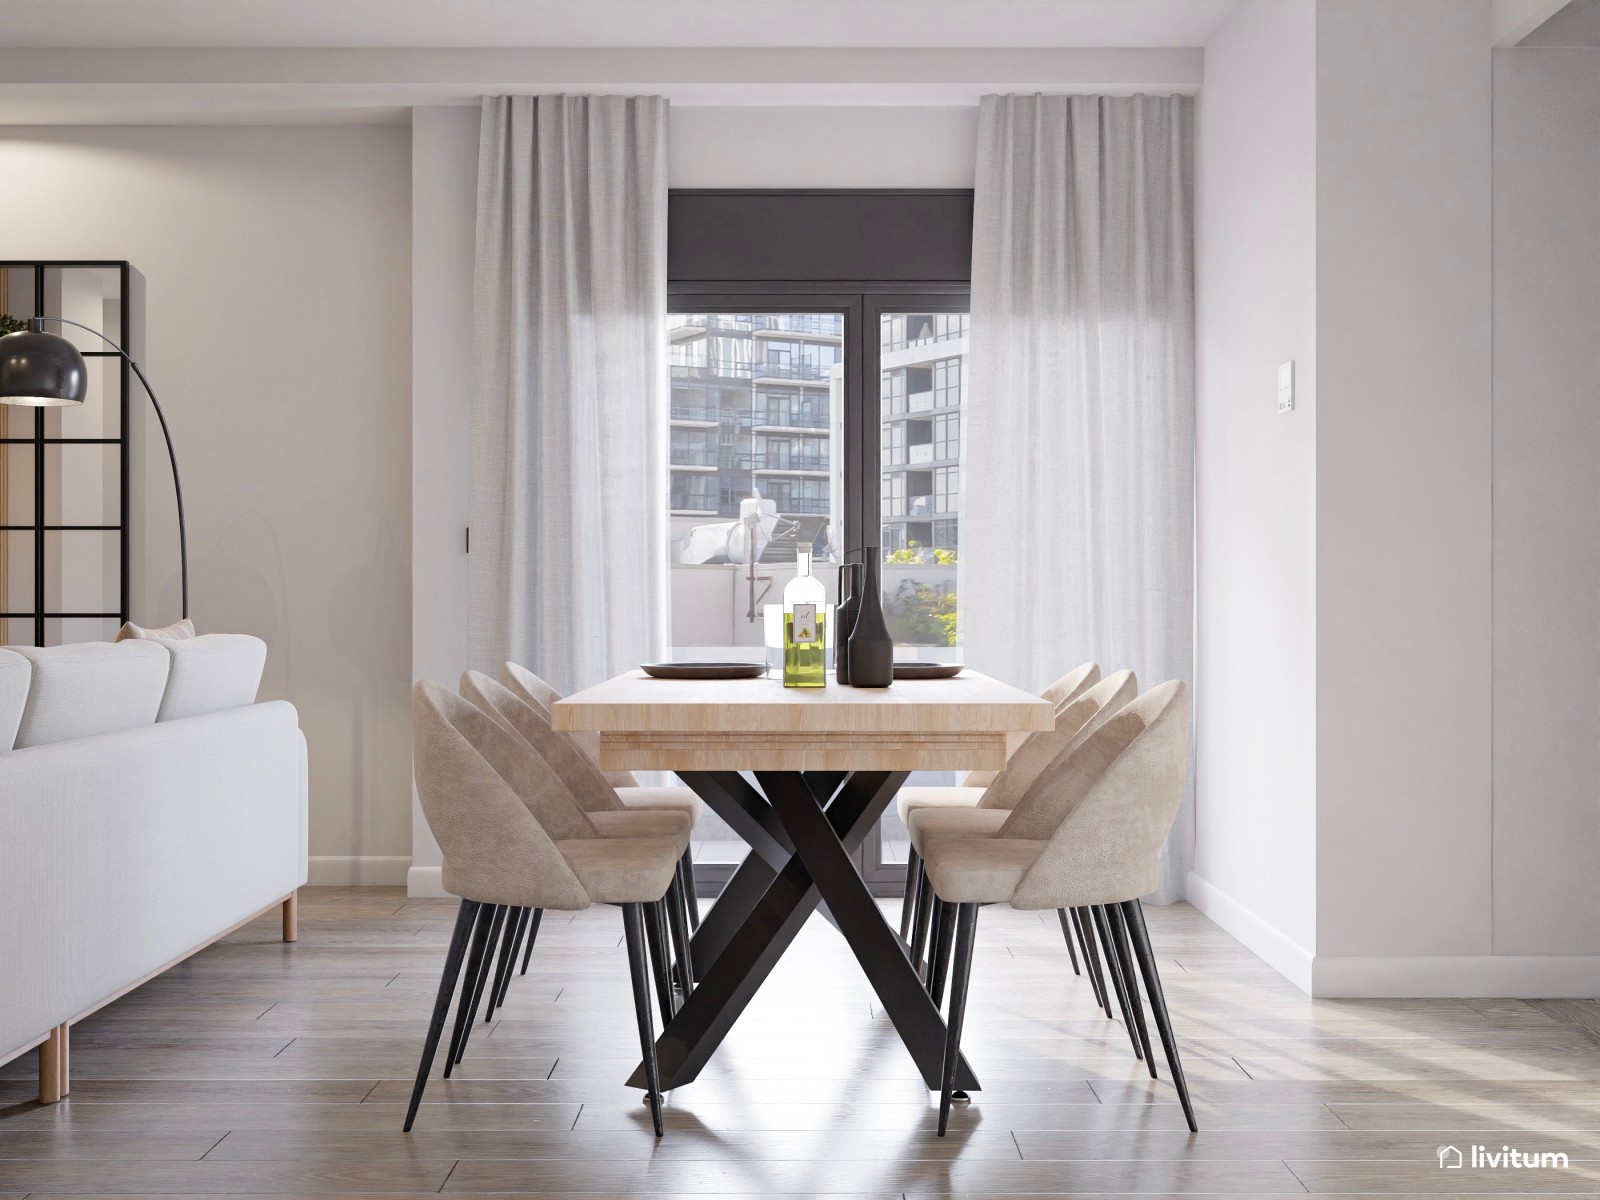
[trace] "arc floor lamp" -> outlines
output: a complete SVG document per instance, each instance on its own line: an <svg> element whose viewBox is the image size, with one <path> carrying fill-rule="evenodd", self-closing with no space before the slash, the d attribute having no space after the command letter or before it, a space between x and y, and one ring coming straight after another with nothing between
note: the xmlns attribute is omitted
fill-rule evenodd
<svg viewBox="0 0 1600 1200"><path fill-rule="evenodd" d="M34 407L63 407L83 404L87 388L87 369L84 358L68 339L45 331L45 322L74 326L94 334L126 360L148 395L160 425L170 461L175 491L179 534L182 616L189 617L188 561L184 504L178 465L167 421L154 391L138 363L124 349L92 327L60 317L32 317L29 329L0 337L0 403Z"/></svg>

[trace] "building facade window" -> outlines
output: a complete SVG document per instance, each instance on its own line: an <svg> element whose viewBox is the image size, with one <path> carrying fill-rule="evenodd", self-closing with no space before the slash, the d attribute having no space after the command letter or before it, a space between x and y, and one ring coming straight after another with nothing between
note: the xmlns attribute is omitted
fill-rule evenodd
<svg viewBox="0 0 1600 1200"><path fill-rule="evenodd" d="M934 407L941 408L957 406L961 404L964 378L965 356L937 360L933 367Z"/></svg>

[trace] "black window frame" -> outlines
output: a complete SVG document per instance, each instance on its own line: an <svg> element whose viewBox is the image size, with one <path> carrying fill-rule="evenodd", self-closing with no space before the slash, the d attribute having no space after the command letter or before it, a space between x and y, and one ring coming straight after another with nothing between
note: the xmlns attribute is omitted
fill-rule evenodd
<svg viewBox="0 0 1600 1200"><path fill-rule="evenodd" d="M882 544L881 319L892 313L969 313L971 273L926 279L915 250L921 218L928 238L941 241L932 259L948 264L970 262L970 189L680 189L669 192L669 214L675 198L710 198L716 202L700 225L676 215L668 219L671 235L711 243L724 232L708 227L712 218L726 222L730 211L737 214L730 237L749 236L745 252L730 255L722 248L706 260L736 265L735 278L697 278L693 253L669 244L668 312L672 314L833 312L843 314L843 532L846 561L861 561L863 546ZM814 222L817 237L804 261L809 274L798 278L794 245L763 242L758 232L805 208L809 196L841 220ZM880 830L875 828L858 853L863 876L876 895L898 895L903 883L904 867L883 862ZM853 278L847 269L871 243L879 265L901 265L897 278ZM698 864L696 873L702 885L718 891L734 870L730 865ZM909 220L896 223L888 239L875 237L874 225L902 203L913 212ZM883 241L900 247L898 260L882 251ZM951 239L966 237L964 252L959 254Z"/></svg>

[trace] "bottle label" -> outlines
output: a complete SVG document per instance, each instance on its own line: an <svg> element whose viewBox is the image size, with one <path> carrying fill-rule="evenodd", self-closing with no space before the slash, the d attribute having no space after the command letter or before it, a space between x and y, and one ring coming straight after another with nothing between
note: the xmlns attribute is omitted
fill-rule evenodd
<svg viewBox="0 0 1600 1200"><path fill-rule="evenodd" d="M792 616L792 640L797 644L808 644L817 641L817 606L811 603L794 604Z"/></svg>

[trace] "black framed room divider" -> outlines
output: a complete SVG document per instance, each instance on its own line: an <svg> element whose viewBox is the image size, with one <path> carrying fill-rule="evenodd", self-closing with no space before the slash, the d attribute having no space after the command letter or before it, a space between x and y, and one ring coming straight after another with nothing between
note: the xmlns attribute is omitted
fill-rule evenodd
<svg viewBox="0 0 1600 1200"><path fill-rule="evenodd" d="M99 342L79 347L91 370L89 401L79 409L0 407L0 643L44 645L53 640L78 640L81 633L108 634L105 623L127 621L130 589L129 502L129 419L130 371L128 361ZM0 312L16 321L49 316L82 319L131 352L138 321L143 278L124 260L38 260L0 260Z"/></svg>

